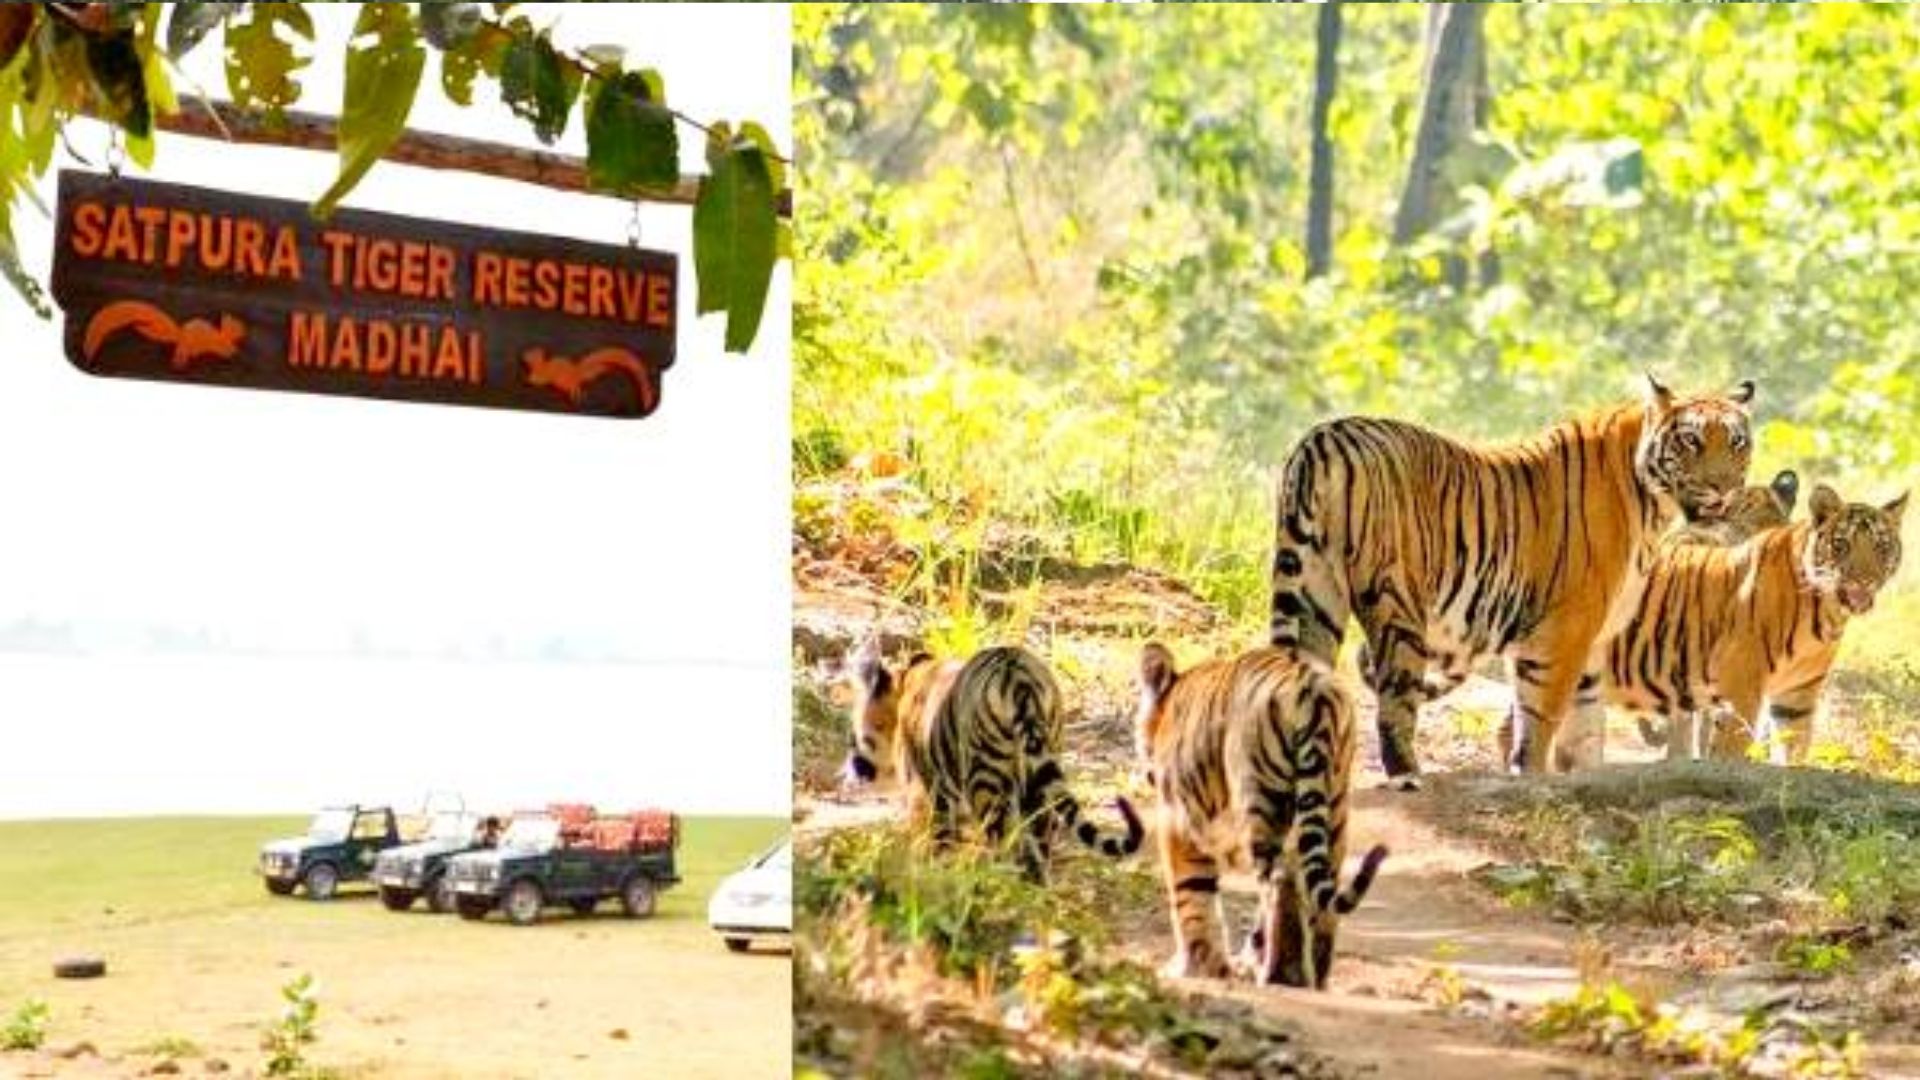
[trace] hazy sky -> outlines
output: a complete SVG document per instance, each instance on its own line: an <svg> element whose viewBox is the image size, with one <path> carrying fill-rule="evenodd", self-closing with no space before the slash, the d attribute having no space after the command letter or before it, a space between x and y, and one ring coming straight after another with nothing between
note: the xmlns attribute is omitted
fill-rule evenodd
<svg viewBox="0 0 1920 1080"><path fill-rule="evenodd" d="M784 813L788 797L788 416L790 267L780 266L758 343L745 358L721 352L722 321L695 318L688 208L654 207L642 211L643 243L682 254L681 347L654 417L628 422L98 379L81 374L61 357L60 321L42 322L9 290L0 293L0 817L130 810L298 809L317 799L413 798L412 788L483 783L499 799L582 798ZM789 14L777 5L524 5L566 47L615 42L663 74L670 103L694 118L761 121L789 148ZM379 164L350 196L347 205L617 243L626 238L630 204L474 176ZM228 147L162 134L153 178L306 200L324 191L336 167L332 154ZM484 82L469 110L445 101L431 56L411 125L537 146ZM313 7L321 36L299 108L337 113L351 8ZM52 224L24 207L15 222L29 270L46 280ZM190 57L187 70L214 96L225 96L217 36ZM71 144L98 164L108 141L103 127L75 124ZM684 172L703 170L699 132L681 129ZM559 149L585 153L577 113ZM366 760L388 754L369 793ZM54 175L39 190L52 206Z"/></svg>

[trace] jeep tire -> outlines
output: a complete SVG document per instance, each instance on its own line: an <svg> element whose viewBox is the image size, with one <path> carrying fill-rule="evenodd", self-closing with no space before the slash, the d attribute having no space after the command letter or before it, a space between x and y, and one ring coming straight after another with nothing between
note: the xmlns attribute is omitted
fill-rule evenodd
<svg viewBox="0 0 1920 1080"><path fill-rule="evenodd" d="M510 884L501 902L501 906L507 917L515 925L526 926L538 922L544 902L539 884L531 879L521 879Z"/></svg>
<svg viewBox="0 0 1920 1080"><path fill-rule="evenodd" d="M414 890L403 888L382 886L379 891L382 903L388 910L398 912L406 911L411 908L418 895Z"/></svg>
<svg viewBox="0 0 1920 1080"><path fill-rule="evenodd" d="M309 867L301 876L301 883L309 900L326 901L331 899L336 895L339 882L338 870L330 863L320 862Z"/></svg>
<svg viewBox="0 0 1920 1080"><path fill-rule="evenodd" d="M655 912L656 896L652 881L643 875L634 875L622 888L620 899L623 910L627 916L637 918L650 916Z"/></svg>
<svg viewBox="0 0 1920 1080"><path fill-rule="evenodd" d="M450 880L444 874L430 881L425 892L430 910L437 914L446 914L455 910L456 895Z"/></svg>

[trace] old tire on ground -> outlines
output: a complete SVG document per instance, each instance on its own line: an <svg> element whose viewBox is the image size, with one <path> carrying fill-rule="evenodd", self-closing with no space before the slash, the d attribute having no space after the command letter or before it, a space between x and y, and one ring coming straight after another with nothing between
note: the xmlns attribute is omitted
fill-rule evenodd
<svg viewBox="0 0 1920 1080"><path fill-rule="evenodd" d="M106 961L97 957L67 957L56 960L52 966L55 977L65 979L83 979L103 977L106 973Z"/></svg>
<svg viewBox="0 0 1920 1080"><path fill-rule="evenodd" d="M576 915L585 916L593 912L597 904L597 900L590 898L577 898L568 902L569 906Z"/></svg>
<svg viewBox="0 0 1920 1080"><path fill-rule="evenodd" d="M627 916L636 918L650 916L655 912L656 896L651 880L641 875L637 875L626 883L622 890L621 899L622 908Z"/></svg>
<svg viewBox="0 0 1920 1080"><path fill-rule="evenodd" d="M270 894L277 896L287 896L293 894L297 883L292 881L282 881L269 878L264 880L265 887Z"/></svg>
<svg viewBox="0 0 1920 1080"><path fill-rule="evenodd" d="M417 897L416 891L408 889L382 886L379 891L381 901L388 910L398 912L406 911L411 907Z"/></svg>
<svg viewBox="0 0 1920 1080"><path fill-rule="evenodd" d="M462 896L456 899L456 910L463 919L474 920L483 920L490 912L493 904L485 898L467 897Z"/></svg>
<svg viewBox="0 0 1920 1080"><path fill-rule="evenodd" d="M516 925L525 926L537 922L544 902L539 884L531 879L521 879L510 886L501 904L509 920Z"/></svg>
<svg viewBox="0 0 1920 1080"><path fill-rule="evenodd" d="M324 901L332 899L336 894L339 881L337 869L330 863L321 862L309 867L300 879L309 900Z"/></svg>
<svg viewBox="0 0 1920 1080"><path fill-rule="evenodd" d="M727 950L736 953L745 953L751 948L751 939L740 937L728 937L724 939Z"/></svg>
<svg viewBox="0 0 1920 1080"><path fill-rule="evenodd" d="M427 888L426 893L429 908L435 913L444 914L454 911L456 898L451 881L443 875L431 881Z"/></svg>

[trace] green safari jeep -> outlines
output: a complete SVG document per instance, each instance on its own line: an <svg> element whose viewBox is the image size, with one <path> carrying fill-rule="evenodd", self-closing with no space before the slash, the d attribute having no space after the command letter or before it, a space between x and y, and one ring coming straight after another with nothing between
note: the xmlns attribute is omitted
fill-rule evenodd
<svg viewBox="0 0 1920 1080"><path fill-rule="evenodd" d="M544 907L563 904L582 916L593 911L603 899L617 899L626 916L638 918L653 915L659 893L679 882L674 856L679 834L677 817L652 810L624 819L572 822L540 813L516 816L495 849L453 856L445 870L457 913L468 920L480 920L500 909L512 923L525 926L538 921Z"/></svg>
<svg viewBox="0 0 1920 1080"><path fill-rule="evenodd" d="M301 887L310 900L331 900L341 883L366 880L379 853L402 843L397 821L392 808L353 805L321 809L314 817L304 836L273 841L263 846L258 869L269 893L285 897Z"/></svg>

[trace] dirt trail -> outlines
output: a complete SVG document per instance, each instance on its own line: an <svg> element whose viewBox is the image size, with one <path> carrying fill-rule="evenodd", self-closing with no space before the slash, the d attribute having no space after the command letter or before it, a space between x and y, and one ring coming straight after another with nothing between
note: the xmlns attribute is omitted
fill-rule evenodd
<svg viewBox="0 0 1920 1080"><path fill-rule="evenodd" d="M1426 825L1413 811L1430 793L1403 794L1374 787L1355 791L1354 845L1385 841L1394 848L1363 907L1344 923L1330 992L1319 993L1199 980L1189 985L1202 993L1246 1003L1300 1028L1306 1046L1362 1075L1448 1080L1538 1077L1606 1077L1630 1075L1616 1063L1541 1046L1499 1017L1505 1010L1568 995L1578 986L1574 933L1566 927L1503 909L1477 894L1463 875L1491 858L1486 852ZM801 834L871 824L894 812L882 797L802 801ZM1157 967L1172 950L1164 911L1158 908L1129 914L1129 957ZM1425 998L1422 984L1443 966L1456 974L1461 1004L1450 1011ZM1241 930L1251 909L1252 881L1227 879L1228 901Z"/></svg>
<svg viewBox="0 0 1920 1080"><path fill-rule="evenodd" d="M1496 908L1474 893L1462 875L1490 858L1484 852L1432 829L1409 812L1414 801L1433 797L1374 789L1357 790L1351 827L1355 845L1386 841L1393 849L1363 907L1343 923L1332 984L1327 994L1234 985L1217 990L1299 1025L1308 1046L1348 1066L1384 1077L1418 1076L1426 1080L1490 1080L1497 1077L1624 1076L1617 1064L1541 1046L1498 1017L1507 1009L1573 993L1579 982L1573 958L1575 939L1569 928ZM1421 996L1440 992L1432 981L1439 970L1453 971L1462 1005L1448 1011ZM1172 947L1161 912L1157 914L1153 961L1163 960ZM1251 881L1235 884L1250 902Z"/></svg>

